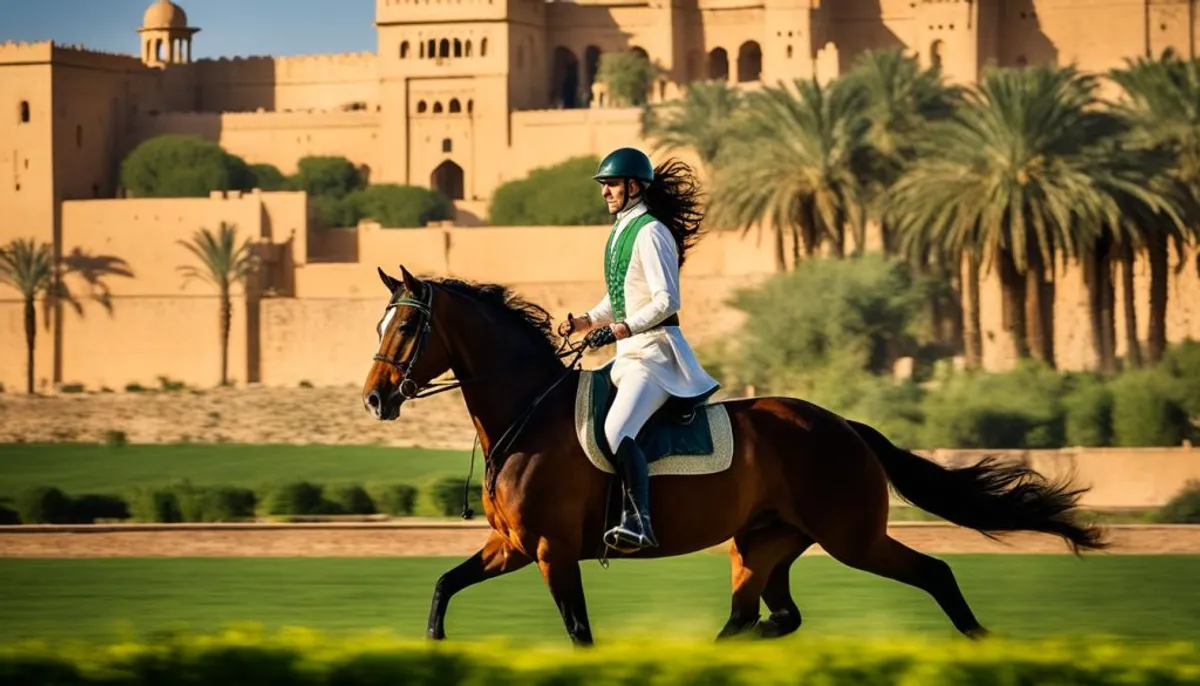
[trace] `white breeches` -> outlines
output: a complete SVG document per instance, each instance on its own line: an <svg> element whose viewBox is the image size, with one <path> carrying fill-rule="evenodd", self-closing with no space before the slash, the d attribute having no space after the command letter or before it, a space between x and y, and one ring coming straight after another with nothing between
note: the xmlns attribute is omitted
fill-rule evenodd
<svg viewBox="0 0 1200 686"><path fill-rule="evenodd" d="M670 397L669 393L644 372L631 372L624 375L618 389L612 406L605 420L604 433L610 449L614 455L623 438L628 437L636 439L637 434L654 413L665 404Z"/></svg>

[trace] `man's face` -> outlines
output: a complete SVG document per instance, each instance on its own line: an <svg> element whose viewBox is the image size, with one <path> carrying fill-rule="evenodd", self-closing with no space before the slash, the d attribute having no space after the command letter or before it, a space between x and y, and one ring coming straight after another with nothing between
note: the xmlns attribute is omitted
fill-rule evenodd
<svg viewBox="0 0 1200 686"><path fill-rule="evenodd" d="M602 195L605 201L610 214L615 214L625 207L626 193L626 179L602 179L600 182L602 190ZM628 184L630 190L635 194L638 192L638 181L629 181Z"/></svg>

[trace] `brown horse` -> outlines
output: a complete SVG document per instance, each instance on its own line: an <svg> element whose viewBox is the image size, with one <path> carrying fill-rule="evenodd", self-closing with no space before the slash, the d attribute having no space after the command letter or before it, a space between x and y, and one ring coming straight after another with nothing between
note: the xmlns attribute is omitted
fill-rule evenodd
<svg viewBox="0 0 1200 686"><path fill-rule="evenodd" d="M789 592L789 567L814 542L842 563L922 589L932 596L960 632L975 639L988 634L972 613L948 564L907 547L887 535L889 481L905 500L951 522L990 535L1022 529L1062 536L1074 552L1105 547L1100 530L1075 523L1071 516L1082 490L1050 482L1023 466L984 460L965 468L947 468L899 448L874 429L797 398L763 397L726 401L735 445L732 464L722 473L651 477L652 517L660 546L630 554L611 551L611 557L651 558L690 554L732 539L732 612L718 638L749 632L764 637L779 637L798 630L802 618ZM428 393L433 379L452 369L475 425L485 457L484 513L492 529L480 551L436 580L427 630L429 638L444 639L444 618L451 596L467 587L536 563L576 645L592 644L579 561L599 558L611 495L610 476L590 463L574 431L574 400L580 371L562 362L547 313L497 285L478 285L450 279L417 279L402 267L399 281L378 270L392 297L377 328L380 344L362 393L367 410L380 420L397 420L405 401ZM760 598L771 612L760 622Z"/></svg>

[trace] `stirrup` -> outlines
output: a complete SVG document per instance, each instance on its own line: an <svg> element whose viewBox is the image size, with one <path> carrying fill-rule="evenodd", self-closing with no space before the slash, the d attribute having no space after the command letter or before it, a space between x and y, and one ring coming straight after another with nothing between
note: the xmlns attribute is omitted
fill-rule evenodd
<svg viewBox="0 0 1200 686"><path fill-rule="evenodd" d="M639 550L658 547L658 543L651 536L633 531L622 525L617 525L607 531L604 535L604 541L607 546L624 553L631 553Z"/></svg>

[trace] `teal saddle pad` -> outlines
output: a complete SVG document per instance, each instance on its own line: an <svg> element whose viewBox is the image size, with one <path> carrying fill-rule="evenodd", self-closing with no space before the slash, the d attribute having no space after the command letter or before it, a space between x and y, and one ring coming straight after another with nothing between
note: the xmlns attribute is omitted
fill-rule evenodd
<svg viewBox="0 0 1200 686"><path fill-rule="evenodd" d="M648 463L667 457L682 455L709 455L714 448L708 413L705 409L705 402L711 394L694 399L670 398L650 419L638 434L637 443L644 453ZM605 419L615 398L617 389L611 378L612 362L594 370L591 385L591 411L593 415L593 428L596 443L607 458L613 461L604 433Z"/></svg>

